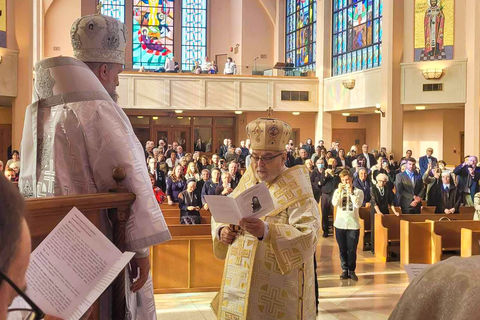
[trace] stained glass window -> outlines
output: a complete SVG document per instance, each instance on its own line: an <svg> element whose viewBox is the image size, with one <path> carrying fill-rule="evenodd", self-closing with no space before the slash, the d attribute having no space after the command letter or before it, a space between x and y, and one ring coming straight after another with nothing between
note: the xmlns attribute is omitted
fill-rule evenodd
<svg viewBox="0 0 480 320"><path fill-rule="evenodd" d="M382 41L382 22L383 0L333 0L332 39L332 76L359 71L380 66L382 59L381 45Z"/></svg>
<svg viewBox="0 0 480 320"><path fill-rule="evenodd" d="M104 0L102 1L101 2L102 6L101 7L101 13L104 15L113 17L119 20L123 23L125 22L125 0Z"/></svg>
<svg viewBox="0 0 480 320"><path fill-rule="evenodd" d="M134 0L133 11L133 28L132 32L133 36L133 50L132 54L133 68L137 69L143 66L146 69L157 69L164 66L165 60L167 56L173 56L174 30L174 0Z"/></svg>
<svg viewBox="0 0 480 320"><path fill-rule="evenodd" d="M291 62L294 63L295 68L301 71L314 70L315 68L316 53L315 49L316 37L316 0L286 0L286 60L291 59Z"/></svg>
<svg viewBox="0 0 480 320"><path fill-rule="evenodd" d="M201 62L206 55L207 37L207 0L182 0L182 57L181 62L182 66L182 70L186 71L192 69L196 60Z"/></svg>

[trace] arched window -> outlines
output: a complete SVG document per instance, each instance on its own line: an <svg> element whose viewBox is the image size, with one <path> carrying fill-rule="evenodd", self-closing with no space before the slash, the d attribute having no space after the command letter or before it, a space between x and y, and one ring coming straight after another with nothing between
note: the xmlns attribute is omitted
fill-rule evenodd
<svg viewBox="0 0 480 320"><path fill-rule="evenodd" d="M315 69L316 51L316 0L286 0L286 60L291 60L297 70L304 71Z"/></svg>
<svg viewBox="0 0 480 320"><path fill-rule="evenodd" d="M174 55L174 47L182 52L175 52L176 56L181 57L182 70L190 72L195 60L201 60L206 56L207 48L207 0L103 0L101 10L102 14L114 17L125 23L131 36L128 40L127 48L131 48L131 53L127 53L127 57L131 57L131 61L127 61L127 65L131 65L134 70L142 67L146 69L161 70L164 66L166 58ZM182 37L174 40L174 28L181 28ZM175 23L175 18L181 18L182 24ZM175 46L175 40L182 42Z"/></svg>
<svg viewBox="0 0 480 320"><path fill-rule="evenodd" d="M382 59L381 45L382 39L382 12L383 7L382 0L333 0L332 29L332 76L363 70L380 66Z"/></svg>
<svg viewBox="0 0 480 320"><path fill-rule="evenodd" d="M195 61L200 61L206 56L207 36L207 0L182 0L182 7L182 70L192 70Z"/></svg>

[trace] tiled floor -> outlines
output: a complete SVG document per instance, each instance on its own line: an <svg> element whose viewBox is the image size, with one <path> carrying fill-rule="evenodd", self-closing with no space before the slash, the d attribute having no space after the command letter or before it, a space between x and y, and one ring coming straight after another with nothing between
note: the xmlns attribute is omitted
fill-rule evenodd
<svg viewBox="0 0 480 320"><path fill-rule="evenodd" d="M333 319L350 320L359 319L364 320L375 319L387 319L408 283L408 278L398 262L376 262L374 256L369 252L360 253L357 259L357 274L360 280L356 283L350 280L339 280L340 266L337 246L334 238L330 237L326 239L321 238L317 251L319 290L320 302L318 319L327 320ZM216 320L209 304L216 293L189 293L187 294L164 294L155 296L158 316L159 320Z"/></svg>

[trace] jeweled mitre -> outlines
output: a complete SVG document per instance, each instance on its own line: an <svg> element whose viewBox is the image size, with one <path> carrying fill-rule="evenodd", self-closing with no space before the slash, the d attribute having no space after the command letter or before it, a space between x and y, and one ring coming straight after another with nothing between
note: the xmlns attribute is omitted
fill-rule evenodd
<svg viewBox="0 0 480 320"><path fill-rule="evenodd" d="M80 60L86 62L116 63L121 64L125 64L126 32L125 25L119 21L117 19L99 14L94 14L78 18L72 25L70 33L72 45L75 57Z"/></svg>
<svg viewBox="0 0 480 320"><path fill-rule="evenodd" d="M290 138L292 130L289 124L281 120L272 118L259 118L249 123L246 127L247 135L251 142L251 146L254 150L277 151L281 151L285 150L285 146Z"/></svg>

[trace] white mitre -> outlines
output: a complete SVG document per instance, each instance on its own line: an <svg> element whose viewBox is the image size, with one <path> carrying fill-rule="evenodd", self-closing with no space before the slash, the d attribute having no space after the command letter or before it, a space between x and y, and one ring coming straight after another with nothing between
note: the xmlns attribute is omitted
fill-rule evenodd
<svg viewBox="0 0 480 320"><path fill-rule="evenodd" d="M125 25L116 19L111 17L99 14L94 14L78 18L72 25L70 33L72 45L74 52L74 56L78 59L85 62L118 63L123 65L125 62L126 32Z"/></svg>

